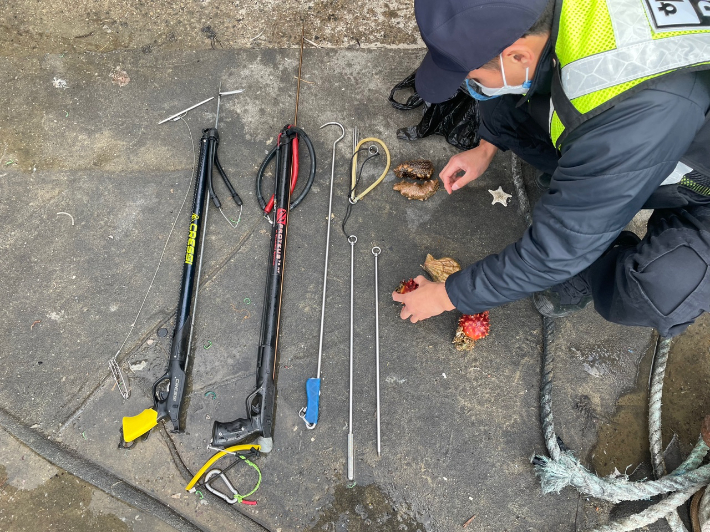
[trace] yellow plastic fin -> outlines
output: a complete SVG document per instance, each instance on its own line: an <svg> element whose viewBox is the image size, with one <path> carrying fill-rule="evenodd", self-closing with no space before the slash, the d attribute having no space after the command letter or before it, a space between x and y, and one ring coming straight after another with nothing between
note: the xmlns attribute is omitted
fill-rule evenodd
<svg viewBox="0 0 710 532"><path fill-rule="evenodd" d="M230 447L218 452L209 459L195 475L186 487L186 491L190 491L209 468L213 464L222 457L228 454L237 453L241 451L248 451L253 448L258 451L261 449L261 445L248 444L240 445Z"/></svg>
<svg viewBox="0 0 710 532"><path fill-rule="evenodd" d="M146 433L156 426L158 421L157 419L158 415L156 410L150 408L133 417L122 417L123 431L123 435L125 442L129 443Z"/></svg>

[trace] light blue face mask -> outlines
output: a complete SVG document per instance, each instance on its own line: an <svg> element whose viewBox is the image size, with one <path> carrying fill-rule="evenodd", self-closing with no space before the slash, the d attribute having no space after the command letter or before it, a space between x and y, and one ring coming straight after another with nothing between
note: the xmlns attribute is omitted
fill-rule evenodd
<svg viewBox="0 0 710 532"><path fill-rule="evenodd" d="M469 93L475 100L484 101L507 94L514 94L525 95L531 87L532 83L529 79L529 68L526 68L525 77L525 81L522 85L516 86L511 86L507 84L502 58L502 54L499 55L500 60L501 70L504 86L499 88L489 88L484 86L477 82L473 82L477 87L472 87L467 77L465 81Z"/></svg>

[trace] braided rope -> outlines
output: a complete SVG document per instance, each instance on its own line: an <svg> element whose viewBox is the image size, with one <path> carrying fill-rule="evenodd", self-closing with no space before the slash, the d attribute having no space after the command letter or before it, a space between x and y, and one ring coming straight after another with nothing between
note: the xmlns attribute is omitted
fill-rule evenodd
<svg viewBox="0 0 710 532"><path fill-rule="evenodd" d="M556 460L543 456L535 456L534 460L536 473L540 479L543 493L559 492L567 486L572 486L584 494L615 503L623 501L642 500L649 499L655 496L693 488L698 489L710 483L710 464L698 469L672 473L656 481L633 482L628 480L626 475L603 477L599 477L588 470L578 461L570 451L561 452L560 457ZM705 448L701 451L707 453L707 445L700 443Z"/></svg>
<svg viewBox="0 0 710 532"><path fill-rule="evenodd" d="M658 342L654 368L653 370L649 395L649 431L650 449L652 458L654 473L659 478L666 474L666 469L663 457L661 430L661 403L664 379L670 345L670 338L665 338L661 337Z"/></svg>
<svg viewBox="0 0 710 532"><path fill-rule="evenodd" d="M550 457L534 455L531 461L540 480L543 493L560 492L565 486L572 486L583 494L616 503L633 500L646 500L661 494L673 494L638 514L598 528L592 532L622 532L634 530L665 517L674 532L687 532L674 510L684 503L698 490L710 483L710 465L699 467L709 449L701 437L687 459L673 472L666 475L662 452L661 427L661 400L663 383L670 345L670 338L660 338L657 347L657 358L653 373L649 401L649 436L654 470L659 479L654 481L630 482L627 475L601 478L586 469L569 450L563 450L555 433L551 400L554 356L550 348L554 333L554 319L543 317L542 371L540 389L541 421L545 443ZM530 208L521 175L520 162L513 153L512 158L513 181L526 222L531 225Z"/></svg>
<svg viewBox="0 0 710 532"><path fill-rule="evenodd" d="M615 522L595 528L590 532L629 532L651 524L655 522L664 515L674 515L678 517L673 511L678 507L682 505L695 493L696 489L692 488L687 490L678 492L664 499L658 503L637 514L632 515Z"/></svg>
<svg viewBox="0 0 710 532"><path fill-rule="evenodd" d="M552 390L553 365L554 357L550 349L554 334L555 328L554 320L543 316L543 352L542 375L540 388L541 419L543 430L543 434L550 457L554 460L560 460L561 452L555 431L552 410L551 398Z"/></svg>
<svg viewBox="0 0 710 532"><path fill-rule="evenodd" d="M661 404L663 385L671 342L670 337L659 337L656 351L649 395L649 441L654 473L656 478L662 478L666 473L666 468L662 446L661 415ZM664 517L673 532L688 532L676 509Z"/></svg>

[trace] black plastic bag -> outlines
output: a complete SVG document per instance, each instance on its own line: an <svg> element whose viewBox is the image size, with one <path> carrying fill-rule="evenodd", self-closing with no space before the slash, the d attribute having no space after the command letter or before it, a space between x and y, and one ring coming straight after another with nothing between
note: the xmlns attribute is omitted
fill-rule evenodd
<svg viewBox="0 0 710 532"><path fill-rule="evenodd" d="M477 101L461 89L450 99L442 103L434 104L424 101L415 91L404 104L399 102L394 98L397 92L404 89L414 89L416 71L395 86L390 93L389 100L394 108L400 110L411 110L424 104L423 116L419 124L403 128L397 130L397 138L404 140L413 140L435 134L444 136L448 143L462 150L468 150L478 146L480 139L478 132L480 122L480 118Z"/></svg>

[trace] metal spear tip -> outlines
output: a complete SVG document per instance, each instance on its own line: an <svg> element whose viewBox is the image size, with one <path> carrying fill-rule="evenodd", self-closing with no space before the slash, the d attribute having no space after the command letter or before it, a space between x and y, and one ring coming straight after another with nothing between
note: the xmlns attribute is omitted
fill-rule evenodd
<svg viewBox="0 0 710 532"><path fill-rule="evenodd" d="M183 115L201 105L214 99L214 96L202 101L169 117L163 120L158 123L159 125L168 121L176 121L180 119Z"/></svg>
<svg viewBox="0 0 710 532"><path fill-rule="evenodd" d="M244 92L243 88L238 90L219 92L219 95L222 96L236 94Z"/></svg>

